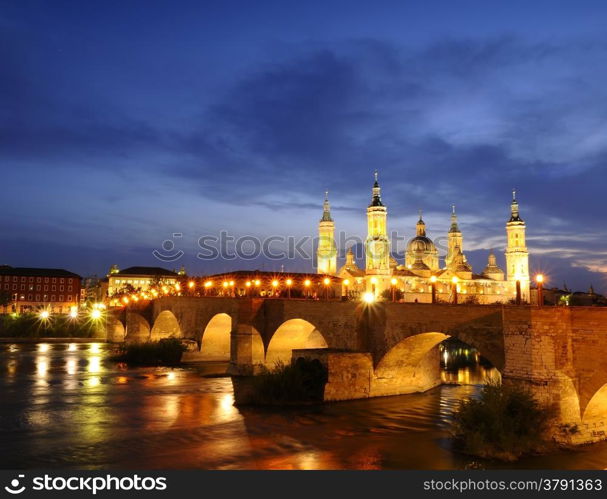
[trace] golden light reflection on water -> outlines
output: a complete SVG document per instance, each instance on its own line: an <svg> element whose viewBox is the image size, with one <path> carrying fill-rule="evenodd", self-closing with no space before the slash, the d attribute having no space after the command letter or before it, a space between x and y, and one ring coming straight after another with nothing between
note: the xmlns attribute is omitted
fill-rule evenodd
<svg viewBox="0 0 607 499"><path fill-rule="evenodd" d="M96 343L94 343L90 345L89 351L96 354L100 353L101 349L100 348L100 344Z"/></svg>
<svg viewBox="0 0 607 499"><path fill-rule="evenodd" d="M87 371L90 373L99 373L101 370L101 357L99 356L94 356L89 358L88 366L87 367Z"/></svg>
<svg viewBox="0 0 607 499"><path fill-rule="evenodd" d="M76 359L71 358L73 359L68 359L66 362L66 371L70 376L74 375L77 371L77 363Z"/></svg>
<svg viewBox="0 0 607 499"><path fill-rule="evenodd" d="M488 368L478 365L480 366L466 367L459 368L457 371L441 371L441 381L445 384L470 385L475 385L491 383L501 383L501 376L498 370L492 367Z"/></svg>
<svg viewBox="0 0 607 499"><path fill-rule="evenodd" d="M49 351L50 347L50 345L46 343L41 343L39 344L38 345L38 351L42 353L45 353Z"/></svg>
<svg viewBox="0 0 607 499"><path fill-rule="evenodd" d="M77 351L77 345L74 343L70 343L68 347L68 351L72 352Z"/></svg>
<svg viewBox="0 0 607 499"><path fill-rule="evenodd" d="M48 361L46 357L38 357L36 360L36 374L38 378L40 378L45 379L47 375L48 371L49 365Z"/></svg>

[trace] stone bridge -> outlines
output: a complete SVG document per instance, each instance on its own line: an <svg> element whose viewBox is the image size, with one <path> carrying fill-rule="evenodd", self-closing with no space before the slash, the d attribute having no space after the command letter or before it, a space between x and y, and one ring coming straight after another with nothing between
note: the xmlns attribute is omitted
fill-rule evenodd
<svg viewBox="0 0 607 499"><path fill-rule="evenodd" d="M257 366L290 361L292 357L318 358L328 369L330 377L324 392L326 400L339 400L409 393L423 391L440 384L438 344L448 337L455 337L475 348L501 372L504 382L522 384L530 388L537 398L555 409L558 439L579 443L607 439L607 308L581 307L543 307L492 305L441 305L387 302L368 304L350 302L252 298L192 297L169 297L156 300L143 310L124 310L108 317L108 339L115 341L147 341L171 336L196 340L196 352L186 354L198 360L229 361L231 374L252 374Z"/></svg>

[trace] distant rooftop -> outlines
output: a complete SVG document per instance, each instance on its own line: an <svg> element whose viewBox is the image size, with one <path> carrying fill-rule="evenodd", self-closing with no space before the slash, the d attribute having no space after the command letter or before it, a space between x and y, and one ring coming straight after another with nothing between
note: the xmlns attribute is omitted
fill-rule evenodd
<svg viewBox="0 0 607 499"><path fill-rule="evenodd" d="M126 275L131 276L165 276L178 277L178 273L163 268L157 267L134 266L119 271L118 273L112 274L112 276L122 276Z"/></svg>
<svg viewBox="0 0 607 499"><path fill-rule="evenodd" d="M82 279L79 275L71 272L64 269L46 268L13 267L6 265L0 265L0 275L20 276L45 277L69 277Z"/></svg>

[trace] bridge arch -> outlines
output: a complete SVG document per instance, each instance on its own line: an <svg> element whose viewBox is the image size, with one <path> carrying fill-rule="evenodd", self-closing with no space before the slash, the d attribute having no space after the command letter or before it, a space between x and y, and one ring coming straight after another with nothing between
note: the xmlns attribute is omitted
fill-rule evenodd
<svg viewBox="0 0 607 499"><path fill-rule="evenodd" d="M231 345L232 317L226 313L216 313L209 321L206 325L203 331L200 343L201 360L208 361L229 361L231 354Z"/></svg>
<svg viewBox="0 0 607 499"><path fill-rule="evenodd" d="M374 370L374 393L378 395L392 395L426 391L442 383L439 346L442 342L454 336L441 332L426 332L409 336L400 340L381 357ZM484 351L478 350L484 357ZM473 344L469 346L476 348Z"/></svg>
<svg viewBox="0 0 607 499"><path fill-rule="evenodd" d="M144 342L149 341L151 330L149 322L141 315L133 312L128 312L126 319L126 335L125 340L129 342Z"/></svg>
<svg viewBox="0 0 607 499"><path fill-rule="evenodd" d="M306 320L299 318L294 318L285 321L276 329L269 342L266 353L266 365L271 367L280 362L286 364L290 363L293 349L303 349L326 348L328 347L327 341L320 331L311 323Z"/></svg>
<svg viewBox="0 0 607 499"><path fill-rule="evenodd" d="M125 324L121 320L114 316L109 315L107 321L106 325L107 337L107 341L112 342L125 342L126 330Z"/></svg>
<svg viewBox="0 0 607 499"><path fill-rule="evenodd" d="M586 424L599 423L603 423L607 421L607 383L600 388L596 392L589 401L583 412L582 422Z"/></svg>
<svg viewBox="0 0 607 499"><path fill-rule="evenodd" d="M150 341L157 341L161 339L170 337L181 338L183 335L179 322L171 310L163 310L157 317L151 330L150 337Z"/></svg>

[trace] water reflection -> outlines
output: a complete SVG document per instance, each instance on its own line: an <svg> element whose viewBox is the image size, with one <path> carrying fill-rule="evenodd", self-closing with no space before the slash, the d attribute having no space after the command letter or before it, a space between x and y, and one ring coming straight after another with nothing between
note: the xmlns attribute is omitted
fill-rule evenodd
<svg viewBox="0 0 607 499"><path fill-rule="evenodd" d="M471 460L454 452L450 442L450 428L453 412L461 399L478 394L479 384L500 374L490 368L467 366L443 373L444 385L426 393L296 408L271 409L235 407L231 379L205 376L227 366L203 365L186 369L133 368L107 360L111 347L105 344L85 344L0 346L0 449L0 467L99 468L320 469L464 469ZM585 451L530 458L516 465L525 468L603 468L607 458L607 445L597 445ZM481 463L492 468L497 463Z"/></svg>

